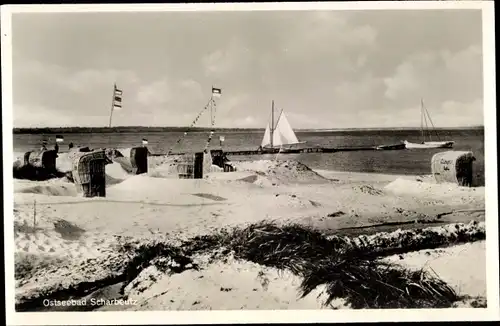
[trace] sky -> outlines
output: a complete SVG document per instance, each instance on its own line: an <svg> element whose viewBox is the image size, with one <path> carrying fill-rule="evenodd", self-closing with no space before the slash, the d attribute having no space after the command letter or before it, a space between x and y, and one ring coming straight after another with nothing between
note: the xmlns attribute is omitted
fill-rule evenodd
<svg viewBox="0 0 500 326"><path fill-rule="evenodd" d="M420 123L420 101L422 97L436 127L449 127L483 125L483 80L481 10L405 10L333 11L136 12L92 13L13 13L12 19L13 101L14 127L108 126L114 82L123 92L123 109L113 113L113 126L189 126L210 99L212 85L222 89L222 97L217 100L216 126L232 128L264 128L269 120L272 100L277 108L285 111L292 128L343 128L418 127ZM206 112L196 126L206 127L210 126L209 117Z"/></svg>

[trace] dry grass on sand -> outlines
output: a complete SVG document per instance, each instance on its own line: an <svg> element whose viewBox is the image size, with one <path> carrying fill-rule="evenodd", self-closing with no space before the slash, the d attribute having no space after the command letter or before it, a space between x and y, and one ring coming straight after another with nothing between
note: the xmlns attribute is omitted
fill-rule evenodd
<svg viewBox="0 0 500 326"><path fill-rule="evenodd" d="M450 307L466 298L437 276L425 270L406 268L392 261L377 259L385 254L373 251L365 239L342 237L326 237L316 230L298 225L279 226L271 222L260 222L249 226L222 230L210 235L201 236L175 243L172 239L140 240L129 238L119 238L114 250L115 265L111 267L115 273L113 277L103 275L104 281L96 281L97 287L86 284L78 286L72 285L73 295L83 296L103 286L123 282L121 294L124 298L133 297L146 305L148 300L142 293L154 293L155 299L174 291L171 287L153 290L155 284L162 285L161 279L172 280L173 275L196 272L199 278L203 277L205 269L210 271L215 264L232 265L236 262L249 262L277 271L278 275L289 273L299 280L297 285L299 298L304 298L319 289L323 289L321 307L332 307L332 303L341 299L343 306L353 308L395 308ZM16 307L22 310L38 309L43 298L69 296L67 289L51 290L40 296L35 296ZM484 230L476 222L465 226L457 227L462 241L484 238ZM442 237L440 241L431 241L433 230L421 233L413 234L417 242L422 242L421 247L425 247L422 238L428 239L429 247L448 245L457 241L457 236ZM93 271L104 261L94 259L68 269L83 274ZM57 281L57 271L50 276ZM155 275L150 274L152 267L157 271ZM394 238L390 234L384 236L388 239ZM149 308L162 309L167 308L154 306ZM409 239L407 234L401 239ZM380 241L373 238L372 242ZM33 272L29 277L35 277Z"/></svg>

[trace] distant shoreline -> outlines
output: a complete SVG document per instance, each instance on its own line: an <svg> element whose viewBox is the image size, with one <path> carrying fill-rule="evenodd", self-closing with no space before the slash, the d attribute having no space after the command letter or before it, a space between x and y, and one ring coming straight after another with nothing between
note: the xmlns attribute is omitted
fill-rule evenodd
<svg viewBox="0 0 500 326"><path fill-rule="evenodd" d="M55 134L59 133L63 134L86 133L136 133L165 132L204 132L212 130L211 128L168 127L156 127L134 126L119 126L117 127L54 127L32 128L13 128L13 134ZM295 129L296 132L345 132L388 131L417 131L421 129L417 127L396 127L392 128L332 128L310 129ZM214 132L263 132L265 128L214 128ZM475 126L471 127L462 127L434 128L437 130L449 131L458 130L484 130L484 126Z"/></svg>

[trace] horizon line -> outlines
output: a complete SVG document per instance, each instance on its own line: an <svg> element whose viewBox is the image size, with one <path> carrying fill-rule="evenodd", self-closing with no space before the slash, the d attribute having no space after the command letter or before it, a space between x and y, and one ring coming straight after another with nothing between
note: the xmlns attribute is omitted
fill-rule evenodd
<svg viewBox="0 0 500 326"><path fill-rule="evenodd" d="M54 126L32 127L13 127L12 130L24 130L71 129L104 129L102 130L111 129L130 128L145 129L191 129L208 130L212 129L217 130L264 130L264 127L200 127L178 126L152 126L130 125L120 125L111 127L105 126ZM292 128L296 131L307 130L384 130L413 129L421 130L421 126L403 126L401 127L394 126L390 127L334 127L312 128ZM484 128L484 125L474 125L470 126L463 126L441 127L437 126L432 129L461 129Z"/></svg>

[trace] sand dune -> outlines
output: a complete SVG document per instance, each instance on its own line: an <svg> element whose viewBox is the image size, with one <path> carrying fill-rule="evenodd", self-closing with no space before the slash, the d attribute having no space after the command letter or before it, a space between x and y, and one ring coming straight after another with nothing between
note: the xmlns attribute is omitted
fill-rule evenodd
<svg viewBox="0 0 500 326"><path fill-rule="evenodd" d="M208 265L201 271L188 270L182 273L169 276L159 271L153 266L145 270L131 283L125 289L125 295L131 300L137 300L137 306L128 306L125 310L154 310L160 307L166 310L216 310L248 309L252 310L265 309L324 309L324 288L320 287L302 299L297 293L302 279L286 271L280 272L275 269L248 262L237 261L231 259L226 262L220 262ZM343 308L344 304L341 300L337 300L329 307Z"/></svg>
<svg viewBox="0 0 500 326"><path fill-rule="evenodd" d="M127 159L123 158L116 158L112 164L110 164L106 165L106 175L115 179L118 179L123 180L133 175L133 169L131 163Z"/></svg>
<svg viewBox="0 0 500 326"><path fill-rule="evenodd" d="M48 196L67 196L72 197L77 196L77 192L74 184L60 180L54 179L49 181L39 182L19 182L15 181L14 186L14 192L17 193L34 194L38 194Z"/></svg>
<svg viewBox="0 0 500 326"><path fill-rule="evenodd" d="M480 241L453 246L449 248L433 250L425 250L387 257L384 260L396 263L408 268L415 269L420 269L422 268L438 275L458 292L464 295L486 297L486 261L484 253L486 249L486 245L485 241ZM463 263L468 261L474 264Z"/></svg>
<svg viewBox="0 0 500 326"><path fill-rule="evenodd" d="M397 195L408 195L423 198L431 198L453 200L462 203L477 203L484 202L484 187L462 187L452 184L438 184L429 181L427 182L399 178L392 182L385 187L386 190Z"/></svg>
<svg viewBox="0 0 500 326"><path fill-rule="evenodd" d="M233 164L238 171L249 171L254 172L258 175L265 176L275 183L281 183L285 184L290 183L304 183L308 184L323 183L328 183L330 180L322 176L305 165L299 162L293 161L281 161L259 160L261 161L247 162L244 161L240 162L235 162Z"/></svg>
<svg viewBox="0 0 500 326"><path fill-rule="evenodd" d="M297 162L269 161L235 162L237 172L225 173L214 170L201 180L177 179L172 167L174 157L151 158L149 174L145 175L130 174L126 153L122 152L125 156L106 167L107 183L106 198L82 198L76 191L75 185L60 179L38 182L14 179L16 267L18 297L32 292L34 287L49 287L54 285L31 283L30 274L49 278L49 267L62 266L60 279L53 279L57 286L87 281L85 274L77 274L70 266L79 266L90 259L104 260L109 265L92 267L96 279L108 273L115 273L123 259L114 251L120 237L185 239L214 232L223 227L245 225L265 220L274 220L282 224L293 222L323 230L327 234L364 227L380 231L379 223L394 223L392 230L399 228L405 223L417 220L442 223L477 221L484 221L484 188L467 188L434 184L427 178L327 171L316 172ZM172 276L156 275L154 270L143 271L134 282L145 288L142 292L130 285L126 291L142 305L131 309L239 309L291 308L314 309L322 305L314 293L303 299L298 299L293 276L279 276L276 270L240 261L229 261L223 264L209 264L202 272L191 270ZM471 288L465 292L481 294L480 285L471 280ZM267 274L270 281L266 291L257 275ZM457 255L457 264L471 257ZM149 271L157 280L147 284ZM475 255L484 255L483 249L475 247ZM465 278L453 281L468 282ZM64 161L64 154L58 160Z"/></svg>

